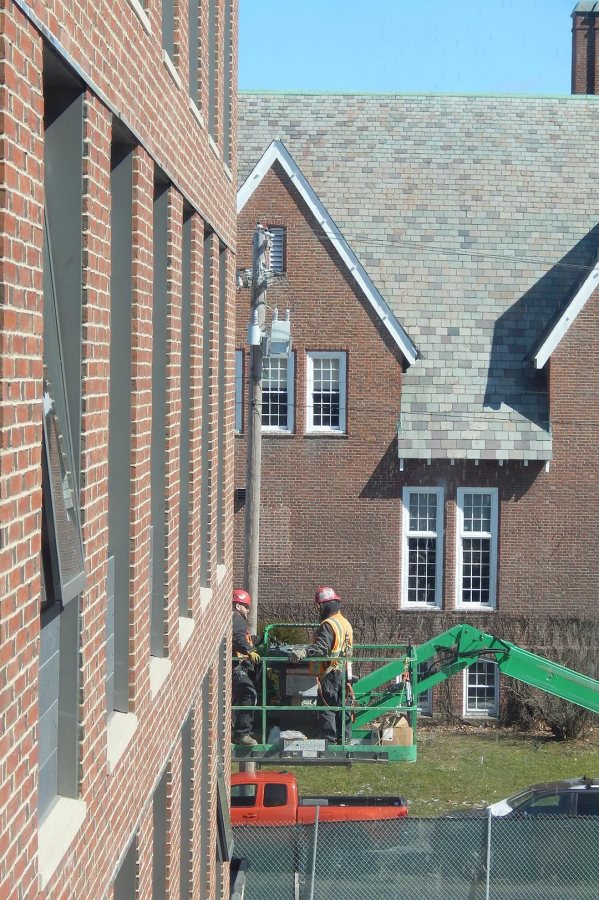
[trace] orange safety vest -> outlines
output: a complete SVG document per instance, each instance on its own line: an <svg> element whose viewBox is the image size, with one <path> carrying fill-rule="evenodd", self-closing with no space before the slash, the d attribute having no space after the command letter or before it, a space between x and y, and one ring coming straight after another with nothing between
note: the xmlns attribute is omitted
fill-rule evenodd
<svg viewBox="0 0 599 900"><path fill-rule="evenodd" d="M319 663L318 675L321 677L331 670L338 667L337 657L342 656L351 657L353 650L353 630L351 624L339 611L323 621L321 625L326 624L330 627L333 634L333 642L330 653L331 660Z"/></svg>

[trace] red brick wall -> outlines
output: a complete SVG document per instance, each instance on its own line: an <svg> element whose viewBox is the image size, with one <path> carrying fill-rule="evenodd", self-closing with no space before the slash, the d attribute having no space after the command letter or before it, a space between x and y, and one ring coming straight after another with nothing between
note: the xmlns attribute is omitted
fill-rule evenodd
<svg viewBox="0 0 599 900"><path fill-rule="evenodd" d="M599 84L599 18L596 13L575 13L572 17L572 94L596 94Z"/></svg>
<svg viewBox="0 0 599 900"><path fill-rule="evenodd" d="M499 499L498 595L497 612L475 614L479 627L487 628L497 615L597 615L599 568L594 550L599 524L599 381L592 365L599 349L599 299L593 296L552 357L551 383L554 459L546 472L543 464L450 463L407 460L401 473L394 438L401 393L401 363L383 328L376 322L324 243L317 239L310 216L280 175L270 172L253 195L239 218L239 266L251 264L251 234L256 221L287 226L287 278L268 290L268 305L291 306L293 346L296 357L296 432L292 437L263 435L261 519L260 618L265 621L311 616L310 597L318 584L332 584L349 603L352 614L362 619L375 609L388 609L403 633L416 633L415 622L432 613L406 612L395 616L400 601L401 557L401 499L403 486L443 486L445 493L443 608L448 612L455 610L456 494L458 487L496 487ZM348 350L348 435L340 438L305 436L305 350L320 349ZM235 580L242 583L244 508L237 504L235 523ZM236 347L244 347L249 310L249 291L238 291ZM236 437L235 488L245 486L245 436ZM465 619L465 612L455 611L455 619Z"/></svg>
<svg viewBox="0 0 599 900"><path fill-rule="evenodd" d="M262 599L307 599L318 585L332 583L342 593L357 600L372 596L372 572L378 572L377 594L382 597L398 596L399 501L389 503L389 489L380 470L389 466L398 412L402 372L402 356L326 240L316 238L311 218L276 173L269 173L239 217L239 267L251 266L251 234L256 222L287 227L287 278L268 289L268 306L290 307L295 366L296 423L293 437L263 434L262 448L261 543L260 590ZM334 350L347 352L347 434L338 436L305 435L306 350ZM238 291L236 348L245 347L249 305L249 290ZM236 513L235 577L240 583L242 576L242 540L244 509ZM245 437L236 437L236 489L245 486ZM368 568L363 552L368 534Z"/></svg>
<svg viewBox="0 0 599 900"><path fill-rule="evenodd" d="M201 451L202 380L200 355L192 360L191 594L194 629L185 646L180 644L177 587L178 570L181 310L181 219L184 197L195 207L192 247L192 346L197 355L208 345L212 356L210 481L214 493L219 479L231 497L233 440L225 439L223 471L217 472L218 328L232 338L235 235L234 174L223 163L221 90L215 142L190 109L187 94L187 6L177 3L176 61L182 85L178 87L162 61L160 4L148 3L149 35L127 2L31 2L32 23L16 2L4 3L0 12L0 277L0 894L1 898L64 897L95 900L109 895L119 860L134 830L139 827L139 898L151 896L151 792L160 773L171 759L169 791L168 877L173 897L179 894L180 729L192 705L215 701L216 683L204 699L200 687L205 673L216 671L220 641L229 630L232 529L227 513L222 536L213 527L210 560L211 595L200 598L199 581ZM43 142L42 33L46 29L88 82L84 111L82 412L81 498L86 584L81 604L80 709L80 798L88 805L85 820L44 890L39 892L37 849L37 729L41 478ZM110 297L110 146L113 111L124 120L140 143L134 158L133 337L131 496L129 687L131 712L138 717L137 730L113 771L108 770L105 673ZM169 199L169 315L167 345L167 566L166 639L172 668L156 697L151 697L149 671L149 566L152 319L152 195L155 162L173 182ZM206 222L214 231L214 320L207 324L202 317L203 234ZM202 754L211 754L209 794L214 795L216 772L216 722L205 735L196 721L194 791L199 785ZM194 897L200 896L199 881L203 867L215 868L213 822L210 859L197 859L201 829L207 827L196 804L194 811ZM218 241L229 247L226 322L218 322ZM232 347L227 348L225 425L233 421ZM201 113L206 116L206 6L203 2L201 52L203 56ZM230 60L218 55L220 81L226 64L235 72L237 3L232 2L233 46ZM224 565L217 568L216 541L222 542ZM223 29L224 0L219 0L218 29Z"/></svg>

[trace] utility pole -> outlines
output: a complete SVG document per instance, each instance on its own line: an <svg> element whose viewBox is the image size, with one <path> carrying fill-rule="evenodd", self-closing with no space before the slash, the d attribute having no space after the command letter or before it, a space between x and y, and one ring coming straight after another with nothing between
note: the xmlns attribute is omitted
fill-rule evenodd
<svg viewBox="0 0 599 900"><path fill-rule="evenodd" d="M270 234L259 222L254 230L250 320L248 328L248 341L250 346L249 367L247 449L245 528L244 533L244 585L253 600L247 617L250 634L255 634L257 630L260 498L262 418L262 399L263 339L265 316L267 278L266 255Z"/></svg>

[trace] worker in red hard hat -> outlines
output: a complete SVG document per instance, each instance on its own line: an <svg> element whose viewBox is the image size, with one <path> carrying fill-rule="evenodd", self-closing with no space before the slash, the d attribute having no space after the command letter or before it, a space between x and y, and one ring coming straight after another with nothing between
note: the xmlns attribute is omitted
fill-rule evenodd
<svg viewBox="0 0 599 900"><path fill-rule="evenodd" d="M339 667L339 657L351 657L353 645L353 630L350 623L341 612L341 599L332 587L319 587L314 594L314 602L318 612L320 624L312 644L306 648L298 648L292 652L290 659L296 663L310 656L330 657L318 665L317 681L318 685L318 703L322 708L319 715L323 736L332 743L342 740L342 711L328 710L327 707L343 706L343 696L347 707L353 692L347 679L349 664ZM347 744L351 737L351 712L345 710L345 740Z"/></svg>
<svg viewBox="0 0 599 900"><path fill-rule="evenodd" d="M254 713L253 709L257 702L257 692L252 679L261 658L254 648L252 639L247 626L247 617L252 600L248 592L242 589L234 589L232 597L233 612L232 619L233 634L232 647L234 660L233 669L232 702L234 706L248 707L233 712L233 742L247 746L254 746L258 743L252 736Z"/></svg>

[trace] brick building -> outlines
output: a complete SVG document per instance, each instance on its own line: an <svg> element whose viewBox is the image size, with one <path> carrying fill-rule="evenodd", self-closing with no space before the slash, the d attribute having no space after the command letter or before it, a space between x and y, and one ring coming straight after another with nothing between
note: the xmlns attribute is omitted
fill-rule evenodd
<svg viewBox="0 0 599 900"><path fill-rule="evenodd" d="M331 583L346 600L363 639L429 636L462 619L504 637L522 640L532 620L597 619L599 498L599 374L594 363L599 347L599 295L593 292L597 277L599 202L584 185L595 180L598 100L593 97L549 98L456 96L247 95L239 99L239 267L251 265L251 231L258 220L271 228L275 237L274 276L268 290L268 306L291 309L293 352L288 359L271 359L265 369L263 413L260 600L262 619L306 620L315 586ZM482 661L458 684L462 714L496 714L499 690L494 664ZM237 400L235 566L241 574L245 459L243 403ZM239 290L236 342L239 399L244 372L248 292Z"/></svg>
<svg viewBox="0 0 599 900"><path fill-rule="evenodd" d="M219 823L229 766L228 653L232 552L233 374L237 0L141 0L58 2L7 0L0 13L1 208L0 389L0 897L5 898L208 898L228 895L227 847Z"/></svg>

